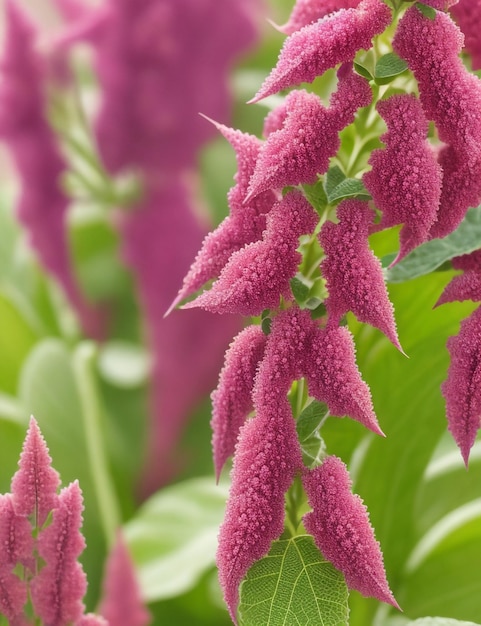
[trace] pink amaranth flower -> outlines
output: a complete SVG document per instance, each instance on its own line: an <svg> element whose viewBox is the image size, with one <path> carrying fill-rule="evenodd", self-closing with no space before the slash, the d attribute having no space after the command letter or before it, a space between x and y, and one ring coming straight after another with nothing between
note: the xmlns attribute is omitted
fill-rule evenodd
<svg viewBox="0 0 481 626"><path fill-rule="evenodd" d="M321 466L304 473L303 482L312 511L304 516L303 521L308 532L312 535L317 546L324 556L344 575L348 586L361 592L364 596L373 597L399 608L387 582L381 550L371 527L367 510L359 496L351 493L351 481L346 467L340 459L331 455L325 459Z"/></svg>
<svg viewBox="0 0 481 626"><path fill-rule="evenodd" d="M318 329L311 342L309 351L305 356L306 369L305 374L310 395L319 401L327 404L331 414L335 416L348 416L358 421L377 434L383 435L376 418L373 407L369 388L361 377L355 361L355 348L351 333L344 327L329 326L325 329Z"/></svg>
<svg viewBox="0 0 481 626"><path fill-rule="evenodd" d="M317 214L301 193L295 191L286 195L281 202L276 203L268 215L266 230L262 240L247 245L232 255L212 288L184 306L189 309L198 306L215 313L238 313L244 315L259 315L265 308L275 308L279 305L280 297L292 298L289 281L295 274L301 258L296 250L299 245L299 237L303 234L311 234L318 221Z"/></svg>
<svg viewBox="0 0 481 626"><path fill-rule="evenodd" d="M252 392L257 368L264 355L264 350L267 338L259 326L251 325L246 328L235 337L226 353L224 366L220 374L218 386L212 394L212 416L211 425L213 433L212 439L214 463L217 481L228 457L234 453L235 445L239 431L249 413L253 409Z"/></svg>
<svg viewBox="0 0 481 626"><path fill-rule="evenodd" d="M146 626L150 621L150 616L141 598L132 560L120 530L117 534L116 542L108 558L104 577L103 596L99 612L111 625L134 626Z"/></svg>
<svg viewBox="0 0 481 626"><path fill-rule="evenodd" d="M33 569L33 562L32 555L34 547L34 543L32 535L32 527L28 519L25 515L18 515L15 511L13 498L12 494L0 495L0 562L1 566L8 566L12 569L18 562L28 568Z"/></svg>
<svg viewBox="0 0 481 626"><path fill-rule="evenodd" d="M470 452L481 424L481 308L478 308L466 319L461 324L459 334L448 339L447 346L451 356L451 360L447 379L442 386L442 392L446 402L448 428L461 451L464 461L467 467Z"/></svg>
<svg viewBox="0 0 481 626"><path fill-rule="evenodd" d="M31 417L19 462L19 469L12 478L11 487L15 512L18 515L33 516L35 525L40 528L45 522L50 511L57 506L58 498L57 492L60 482L59 475L52 467L48 449L35 419Z"/></svg>
<svg viewBox="0 0 481 626"><path fill-rule="evenodd" d="M428 5L426 6L431 6L432 8L444 11L448 9L454 5L459 1L457 0L423 0L423 4Z"/></svg>
<svg viewBox="0 0 481 626"><path fill-rule="evenodd" d="M461 221L470 206L476 206L481 199L481 117L474 112L481 110L481 80L466 70L458 55L463 45L463 35L447 14L438 11L434 20L426 17L414 6L407 10L400 22L393 43L393 48L408 64L418 82L421 102L427 117L435 122L440 138L447 145L440 151L439 162L443 172L443 183L438 218L430 232L431 237L442 237L453 231Z"/></svg>
<svg viewBox="0 0 481 626"><path fill-rule="evenodd" d="M111 626L103 617L90 613L89 614L83 615L80 619L75 622L75 626Z"/></svg>
<svg viewBox="0 0 481 626"><path fill-rule="evenodd" d="M302 28L340 9L355 8L360 4L361 0L297 0L295 5L286 24L277 28L282 32L289 35Z"/></svg>
<svg viewBox="0 0 481 626"><path fill-rule="evenodd" d="M62 174L66 172L66 165L61 155L54 135L46 120L45 73L44 61L35 50L36 31L14 1L8 0L6 4L7 29L4 53L0 68L3 81L0 86L0 135L9 148L21 182L20 196L17 207L18 218L27 231L30 243L43 266L60 284L79 317L84 328L90 335L99 336L102 332L103 319L86 301L80 291L73 273L65 222L69 199L60 187Z"/></svg>
<svg viewBox="0 0 481 626"><path fill-rule="evenodd" d="M213 278L217 278L233 252L241 249L244 245L261 239L266 223L266 214L276 200L276 196L270 191L260 194L249 203L244 202L250 180L261 148L262 142L255 136L215 123L216 127L231 144L236 153L238 169L235 178L236 185L228 191L228 202L231 214L213 231L207 235L196 258L184 280L182 287L170 308L169 312L182 300L200 288L204 283Z"/></svg>
<svg viewBox="0 0 481 626"><path fill-rule="evenodd" d="M391 11L382 0L363 0L357 8L342 9L312 24L306 26L295 32L287 38L282 49L276 66L264 82L261 88L251 102L256 102L268 96L303 82L311 82L327 70L341 63L352 62L358 50L371 48L373 36L383 32L391 21Z"/></svg>
<svg viewBox="0 0 481 626"><path fill-rule="evenodd" d="M28 626L24 613L24 606L27 601L27 588L26 583L13 573L10 568L0 563L0 614L7 618L9 626Z"/></svg>
<svg viewBox="0 0 481 626"><path fill-rule="evenodd" d="M369 249L368 234L374 215L367 203L357 200L345 200L338 206L337 213L340 223L325 222L318 237L327 257L320 266L327 281L329 295L326 305L329 316L329 325L337 326L342 316L349 311L353 312L360 321L379 328L400 351L401 349L397 335L392 304L389 299L384 281L380 262Z"/></svg>
<svg viewBox="0 0 481 626"><path fill-rule="evenodd" d="M197 249L202 239L203 230L193 212L187 186L181 179L172 179L168 186L154 189L135 210L125 215L120 227L123 243L122 255L126 263L133 271L145 317L146 334L152 353L151 431L148 441L149 450L143 481L144 495L158 488L159 481L169 480L175 461L179 457L174 448L191 410L200 397L210 391L215 384L226 348L232 336L238 332L240 323L237 318L219 318L203 311L176 312L166 319L163 318L191 261L193 251Z"/></svg>
<svg viewBox="0 0 481 626"><path fill-rule="evenodd" d="M106 0L111 15L97 44L97 70L103 95L97 130L101 153L110 171L117 172L126 167L136 166L153 175L159 170L170 172L194 166L198 148L212 135L212 131L198 115L199 110L215 119L224 120L228 114L229 98L226 77L233 60L254 41L253 12L256 2L240 3L234 0L181 0L160 3L156 0ZM188 99L179 95L189 93Z"/></svg>
<svg viewBox="0 0 481 626"><path fill-rule="evenodd" d="M389 131L380 137L387 147L383 150L374 150L368 162L373 168L363 176L363 180L376 205L382 212L382 219L376 229L386 228L399 224L404 225L400 233L400 250L393 264L399 261L417 246L428 240L431 227L436 220L440 200L442 180L442 172L433 150L427 142L428 123L419 102L414 95L402 95L394 96L378 103L377 110L386 122Z"/></svg>
<svg viewBox="0 0 481 626"><path fill-rule="evenodd" d="M443 291L435 306L450 302L470 300L475 301L481 301L481 250L476 250L475 252L457 257L452 259L452 265L454 269L463 270L464 273L453 278Z"/></svg>
<svg viewBox="0 0 481 626"><path fill-rule="evenodd" d="M472 61L472 67L475 71L481 69L481 37L478 25L481 20L481 0L461 0L451 9L451 13L455 18L465 37L465 49L471 55Z"/></svg>
<svg viewBox="0 0 481 626"><path fill-rule="evenodd" d="M81 491L77 481L61 490L58 499L58 505L53 511L52 523L41 531L38 538L38 553L45 562L44 566L33 580L31 586L32 602L36 613L48 626L66 626L80 618L84 610L82 599L86 591L86 575L77 559L85 547L85 541L81 533L83 503Z"/></svg>
<svg viewBox="0 0 481 626"><path fill-rule="evenodd" d="M330 159L338 150L340 143L338 133L346 126L353 122L357 109L368 105L371 101L372 93L366 80L352 71L352 67L348 64L339 70L339 81L338 90L331 98L331 106L326 109L317 95L303 90L295 90L288 95L278 114L271 114L264 129L268 139L260 152L245 201L248 202L260 193L272 189L280 189L286 186L304 183L313 184L317 179L317 175L327 171Z"/></svg>

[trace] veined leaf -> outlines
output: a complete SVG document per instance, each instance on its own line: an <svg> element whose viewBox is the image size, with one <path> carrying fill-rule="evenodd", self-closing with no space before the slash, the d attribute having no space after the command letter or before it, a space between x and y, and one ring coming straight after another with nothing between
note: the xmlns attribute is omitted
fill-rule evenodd
<svg viewBox="0 0 481 626"><path fill-rule="evenodd" d="M314 467L320 464L325 450L325 445L319 431L321 425L329 414L328 407L324 404L313 400L302 412L298 418L296 426L299 440L303 455L304 464L309 467Z"/></svg>
<svg viewBox="0 0 481 626"><path fill-rule="evenodd" d="M386 270L386 280L391 283L401 283L432 272L438 268L445 262L457 256L470 253L481 247L481 211L479 207L468 210L464 219L455 231L442 239L435 239L421 245L392 268ZM396 254L383 257L383 266L385 267L394 260Z"/></svg>
<svg viewBox="0 0 481 626"><path fill-rule="evenodd" d="M242 626L316 626L347 626L349 613L348 604L348 591L343 576L320 553L310 536L305 535L274 542L268 555L253 565L242 584L240 591L239 621Z"/></svg>
<svg viewBox="0 0 481 626"><path fill-rule="evenodd" d="M324 186L326 194L328 198L337 186L346 179L346 175L343 172L339 166L335 165L336 166L331 167L326 174L325 179Z"/></svg>
<svg viewBox="0 0 481 626"><path fill-rule="evenodd" d="M383 84L389 82L397 76L405 71L408 67L406 62L394 53L390 52L381 57L378 61L375 68L375 78L377 83Z"/></svg>
<svg viewBox="0 0 481 626"><path fill-rule="evenodd" d="M358 199L367 200L372 198L364 186L361 180L353 178L346 178L336 186L328 195L328 200L330 204L337 202L344 199L353 197Z"/></svg>

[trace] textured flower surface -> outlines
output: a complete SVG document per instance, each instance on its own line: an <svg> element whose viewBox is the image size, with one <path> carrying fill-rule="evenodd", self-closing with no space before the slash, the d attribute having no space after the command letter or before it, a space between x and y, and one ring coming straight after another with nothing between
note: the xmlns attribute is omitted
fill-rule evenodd
<svg viewBox="0 0 481 626"><path fill-rule="evenodd" d="M38 551L45 564L33 581L31 586L32 602L36 613L48 626L66 626L80 618L84 610L82 599L85 593L87 584L85 573L77 559L86 546L81 532L83 503L81 491L77 481L61 490L58 499L58 506L54 509L52 523L40 532L38 540Z"/></svg>
<svg viewBox="0 0 481 626"><path fill-rule="evenodd" d="M215 313L238 313L244 315L259 315L265 308L278 308L281 295L291 300L290 280L295 274L301 258L297 251L300 235L312 233L318 221L317 215L312 207L299 192L294 191L286 195L281 202L276 203L268 215L266 229L262 240L248 245L233 254L210 290L203 293L194 300L183 306L189 309L198 306Z"/></svg>
<svg viewBox="0 0 481 626"><path fill-rule="evenodd" d="M447 346L451 356L451 360L447 379L442 386L442 391L445 398L448 423L448 427L462 454L465 463L467 466L470 452L481 424L481 308L478 308L466 319L461 324L459 334L448 339Z"/></svg>
<svg viewBox="0 0 481 626"><path fill-rule="evenodd" d="M343 573L349 587L360 591L363 595L373 597L399 608L387 582L381 551L370 524L367 510L359 497L351 492L351 481L346 467L340 459L331 455L325 459L322 465L304 474L303 480L309 503L313 510L305 515L303 519L306 528L313 536L316 544L321 552L338 569Z"/></svg>
<svg viewBox="0 0 481 626"><path fill-rule="evenodd" d="M446 287L435 305L436 306L449 302L470 300L475 301L481 301L481 249L472 253L453 258L452 263L453 268L459 270L463 270L463 274L454 277Z"/></svg>
<svg viewBox="0 0 481 626"><path fill-rule="evenodd" d="M116 542L108 558L104 577L103 590L103 597L99 612L107 621L110 625L121 624L125 626L145 626L150 623L150 616L140 596L140 592L136 578L133 562L121 533L119 530L116 538Z"/></svg>
<svg viewBox="0 0 481 626"><path fill-rule="evenodd" d="M481 20L481 0L461 0L452 7L451 11L462 31L465 37L465 48L472 58L472 66L474 70L481 69L481 37L478 25Z"/></svg>
<svg viewBox="0 0 481 626"><path fill-rule="evenodd" d="M60 484L59 474L52 467L52 461L47 447L36 420L32 417L30 421L19 463L19 469L12 479L11 488L16 515L32 516L35 524L40 528L45 522L48 515L57 505L58 499L57 490Z"/></svg>
<svg viewBox="0 0 481 626"><path fill-rule="evenodd" d="M289 35L305 26L317 21L322 18L340 9L354 8L358 6L361 0L297 0L295 5L286 24L279 28L280 31Z"/></svg>
<svg viewBox="0 0 481 626"><path fill-rule="evenodd" d="M276 66L264 82L261 88L251 102L256 102L281 90L298 85L303 82L311 82L327 70L341 63L353 61L358 50L371 48L373 36L384 31L391 21L391 13L387 5L381 0L363 0L357 8L341 9L312 24L306 26L295 32L287 38L282 49Z"/></svg>
<svg viewBox="0 0 481 626"><path fill-rule="evenodd" d="M447 10L458 2L458 0L423 0L423 4L439 10Z"/></svg>
<svg viewBox="0 0 481 626"><path fill-rule="evenodd" d="M235 337L226 353L224 366L220 374L218 386L212 394L212 418L211 423L213 434L212 439L214 463L217 481L219 479L222 468L228 457L233 454L239 431L249 413L253 408L252 391L257 368L264 355L264 351L267 338L259 326L251 325L244 329Z"/></svg>
<svg viewBox="0 0 481 626"><path fill-rule="evenodd" d="M377 228L381 229L400 224L404 225L400 233L400 251L393 264L400 260L417 246L428 240L430 230L437 217L441 193L442 173L434 152L427 141L428 124L420 104L415 96L402 94L394 96L378 103L377 109L387 124L388 132L380 137L387 147L383 150L374 150L368 162L373 168L363 176L363 180L376 205L382 212L382 218Z"/></svg>
<svg viewBox="0 0 481 626"><path fill-rule="evenodd" d="M357 200L346 200L339 205L337 212L339 223L325 222L318 237L327 257L321 264L322 271L327 280L329 296L326 302L330 325L337 326L342 316L349 311L353 312L359 320L379 328L392 342L397 348L401 349L397 335L392 304L389 300L383 277L381 265L370 249L368 243L368 234L374 215L367 203Z"/></svg>
<svg viewBox="0 0 481 626"><path fill-rule="evenodd" d="M330 159L337 151L340 145L338 134L344 127L353 122L357 109L369 105L372 95L367 81L359 75L353 73L350 64L345 64L338 73L338 89L331 97L331 106L327 109L315 94L300 90L292 91L287 97L278 114L272 113L263 132L268 135L266 142L260 152L249 186L246 202L269 189L280 189L285 186L316 182L317 174L326 173Z"/></svg>

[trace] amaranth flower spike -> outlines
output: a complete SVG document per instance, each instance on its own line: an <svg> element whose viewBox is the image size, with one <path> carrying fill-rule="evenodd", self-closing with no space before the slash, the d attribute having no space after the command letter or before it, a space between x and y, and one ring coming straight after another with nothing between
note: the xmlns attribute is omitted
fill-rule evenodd
<svg viewBox="0 0 481 626"><path fill-rule="evenodd" d="M472 61L472 66L473 70L477 70L481 69L481 36L479 28L479 23L481 23L481 0L460 0L456 5L452 7L451 11L462 31L465 36L465 49L471 55Z"/></svg>
<svg viewBox="0 0 481 626"><path fill-rule="evenodd" d="M446 287L437 302L435 307L449 302L470 300L475 301L481 301L481 249L472 253L453 258L451 262L454 269L463 270L463 274L454 277Z"/></svg>
<svg viewBox="0 0 481 626"><path fill-rule="evenodd" d="M268 96L303 82L311 82L327 70L341 63L353 61L358 50L371 48L373 36L383 32L391 21L391 11L382 0L363 0L357 8L342 9L296 31L286 39L276 66L267 78L258 93L250 102L254 103Z"/></svg>
<svg viewBox="0 0 481 626"><path fill-rule="evenodd" d="M309 503L313 510L305 515L303 519L306 529L313 535L315 543L324 556L339 570L344 574L348 586L359 591L365 596L374 597L395 607L399 607L389 587L386 577L380 547L374 536L366 508L359 497L351 492L351 481L346 467L340 459L331 455L325 459L321 466L304 473L303 480Z"/></svg>
<svg viewBox="0 0 481 626"><path fill-rule="evenodd" d="M289 18L288 22L284 25L276 28L285 34L289 35L302 28L340 9L354 8L358 6L361 0L297 0Z"/></svg>

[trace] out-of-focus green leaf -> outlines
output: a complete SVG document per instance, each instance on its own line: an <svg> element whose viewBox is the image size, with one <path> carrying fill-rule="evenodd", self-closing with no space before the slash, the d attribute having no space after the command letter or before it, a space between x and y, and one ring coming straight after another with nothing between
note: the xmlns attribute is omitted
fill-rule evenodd
<svg viewBox="0 0 481 626"><path fill-rule="evenodd" d="M203 574L214 565L217 542L218 530L223 517L228 490L226 484L216 485L211 477L190 480L167 487L150 498L140 509L134 518L124 526L125 535L138 569L139 580L143 595L149 602L180 595L195 586Z"/></svg>
<svg viewBox="0 0 481 626"><path fill-rule="evenodd" d="M444 263L454 257L469 253L481 247L481 211L479 207L470 209L461 223L455 231L442 239L434 239L419 246L392 268L386 270L386 281L393 283L400 283L433 272ZM383 258L382 263L385 268L394 260L396 253Z"/></svg>
<svg viewBox="0 0 481 626"><path fill-rule="evenodd" d="M321 554L310 536L299 536L286 540L275 541L268 555L252 566L241 586L240 592L239 619L242 626L283 626L290 624L305 626L321 624L325 626L347 626L349 613L348 604L348 592L343 576Z"/></svg>
<svg viewBox="0 0 481 626"><path fill-rule="evenodd" d="M102 345L99 352L98 365L99 371L105 380L111 384L123 388L135 388L147 382L149 370L149 360L146 351L139 345L124 341L118 340L113 340Z"/></svg>
<svg viewBox="0 0 481 626"><path fill-rule="evenodd" d="M409 622L407 626L480 626L480 624L469 621L460 621L456 619L453 619L441 617L425 617Z"/></svg>

